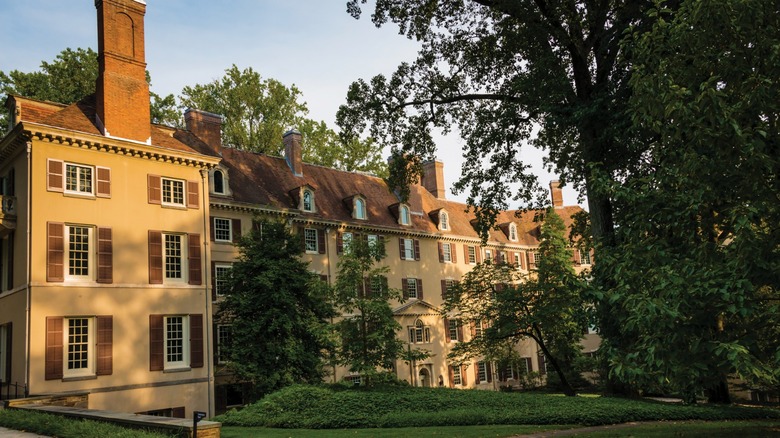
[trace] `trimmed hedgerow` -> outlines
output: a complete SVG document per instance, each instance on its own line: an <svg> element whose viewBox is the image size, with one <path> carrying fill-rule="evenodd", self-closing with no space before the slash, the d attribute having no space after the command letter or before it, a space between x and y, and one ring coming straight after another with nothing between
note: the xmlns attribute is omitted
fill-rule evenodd
<svg viewBox="0 0 780 438"><path fill-rule="evenodd" d="M689 406L648 401L601 397L565 397L547 394L428 388L395 387L345 390L335 387L295 385L271 394L260 401L239 411L231 411L215 419L224 424L234 426L258 426L282 428L329 429L335 428L414 427L455 425L538 424L566 424L597 425L639 421L668 420L709 420L780 419L779 410L726 406Z"/></svg>

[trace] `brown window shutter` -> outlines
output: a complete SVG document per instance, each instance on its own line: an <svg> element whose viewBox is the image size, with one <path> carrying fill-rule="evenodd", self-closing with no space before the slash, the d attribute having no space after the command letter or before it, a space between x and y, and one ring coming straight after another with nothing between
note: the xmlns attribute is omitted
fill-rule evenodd
<svg viewBox="0 0 780 438"><path fill-rule="evenodd" d="M444 327L445 339L448 341L446 342L451 342L452 340L450 336L449 327L449 322L448 318L444 317L443 319L443 323Z"/></svg>
<svg viewBox="0 0 780 438"><path fill-rule="evenodd" d="M472 339L476 337L476 323L473 321L472 320L469 324L470 326L470 330Z"/></svg>
<svg viewBox="0 0 780 438"><path fill-rule="evenodd" d="M475 246L475 251L476 261L477 263L481 263L482 258L481 251L482 253L482 248L479 246Z"/></svg>
<svg viewBox="0 0 780 438"><path fill-rule="evenodd" d="M463 244L464 256L464 262L468 263L469 261L469 255L468 251L469 245L465 244Z"/></svg>
<svg viewBox="0 0 780 438"><path fill-rule="evenodd" d="M400 258L401 260L405 260L405 240L403 237L399 237L399 248Z"/></svg>
<svg viewBox="0 0 780 438"><path fill-rule="evenodd" d="M513 265L515 264L515 260L514 253L515 252L509 251L507 253L507 259L508 263Z"/></svg>
<svg viewBox="0 0 780 438"><path fill-rule="evenodd" d="M454 372L453 367L451 364L449 367L448 365L449 381L449 387L452 388L454 387Z"/></svg>
<svg viewBox="0 0 780 438"><path fill-rule="evenodd" d="M451 260L452 263L457 263L456 245L453 243L449 243L450 246Z"/></svg>
<svg viewBox="0 0 780 438"><path fill-rule="evenodd" d="M319 230L316 230L317 234L318 244L318 253L321 254L325 254L325 231L323 230L318 229Z"/></svg>
<svg viewBox="0 0 780 438"><path fill-rule="evenodd" d="M214 242L215 240L215 217L211 216L209 216L209 227L210 241Z"/></svg>
<svg viewBox="0 0 780 438"><path fill-rule="evenodd" d="M216 301L217 299L217 290L216 285L217 281L216 276L216 263L213 261L211 261L211 281L212 279L211 291L212 301Z"/></svg>
<svg viewBox="0 0 780 438"><path fill-rule="evenodd" d="M198 181L186 181L187 189L187 208L198 209L199 207L199 185Z"/></svg>
<svg viewBox="0 0 780 438"><path fill-rule="evenodd" d="M188 283L191 285L202 285L202 279L201 254L200 234L188 234L188 266L189 276Z"/></svg>
<svg viewBox="0 0 780 438"><path fill-rule="evenodd" d="M321 281L327 284L328 282L328 275L322 274L319 276Z"/></svg>
<svg viewBox="0 0 780 438"><path fill-rule="evenodd" d="M539 374L544 375L546 374L546 370L545 357L542 353L537 356L538 360Z"/></svg>
<svg viewBox="0 0 780 438"><path fill-rule="evenodd" d="M160 371L164 369L164 356L165 352L164 343L164 319L163 315L150 315L150 371Z"/></svg>
<svg viewBox="0 0 780 438"><path fill-rule="evenodd" d="M64 281L64 223L59 223L47 222L47 282L60 282Z"/></svg>
<svg viewBox="0 0 780 438"><path fill-rule="evenodd" d="M171 417L174 418L185 418L186 414L185 409L185 407L181 406L183 407L177 407L171 408Z"/></svg>
<svg viewBox="0 0 780 438"><path fill-rule="evenodd" d="M149 272L149 284L163 284L163 268L162 245L162 235L161 231L148 230Z"/></svg>
<svg viewBox="0 0 780 438"><path fill-rule="evenodd" d="M112 236L112 228L98 227L98 236L97 240L98 246L97 269L97 283L110 284L113 282L113 259Z"/></svg>
<svg viewBox="0 0 780 438"><path fill-rule="evenodd" d="M423 299L423 294L422 279L417 279L416 278L418 299L421 300Z"/></svg>
<svg viewBox="0 0 780 438"><path fill-rule="evenodd" d="M96 362L96 375L111 375L113 371L112 349L113 343L113 325L112 316L97 316L97 339Z"/></svg>
<svg viewBox="0 0 780 438"><path fill-rule="evenodd" d="M528 253L529 263L529 269L534 269L536 264L534 253L533 251L529 251Z"/></svg>
<svg viewBox="0 0 780 438"><path fill-rule="evenodd" d="M45 380L61 379L63 376L63 317L46 317L46 338L45 361Z"/></svg>
<svg viewBox="0 0 780 438"><path fill-rule="evenodd" d="M462 329L463 327L459 320L458 322L457 320L457 333L458 341L462 341L463 339L463 331Z"/></svg>
<svg viewBox="0 0 780 438"><path fill-rule="evenodd" d="M526 257L526 252L522 250L519 254L519 259L517 262L520 267L520 269L525 270L527 270L527 263L525 259Z"/></svg>
<svg viewBox="0 0 780 438"><path fill-rule="evenodd" d="M240 239L242 235L241 223L241 219L232 219L232 227L231 225L232 231L232 239L233 243L237 243Z"/></svg>
<svg viewBox="0 0 780 438"><path fill-rule="evenodd" d="M522 359L524 359L526 368L526 373L530 373L532 370L532 361L531 357L526 357Z"/></svg>
<svg viewBox="0 0 780 438"><path fill-rule="evenodd" d="M480 383L479 374L479 363L481 362L475 362L474 364L475 382L476 383Z"/></svg>
<svg viewBox="0 0 780 438"><path fill-rule="evenodd" d="M573 249L572 252L572 261L574 265L580 265L580 261L579 252L577 249Z"/></svg>
<svg viewBox="0 0 780 438"><path fill-rule="evenodd" d="M420 251L419 240L415 239L414 239L414 259L417 261L421 260L420 259Z"/></svg>
<svg viewBox="0 0 780 438"><path fill-rule="evenodd" d="M106 167L102 167L98 166L96 169L97 182L96 187L96 196L100 197L111 198L111 169Z"/></svg>
<svg viewBox="0 0 780 438"><path fill-rule="evenodd" d="M153 204L161 204L161 177L157 175L147 175L148 183L148 203Z"/></svg>
<svg viewBox="0 0 780 438"><path fill-rule="evenodd" d="M486 362L485 365L486 366L486 370L487 382L490 383L492 382L492 378L491 365L493 365L489 362Z"/></svg>
<svg viewBox="0 0 780 438"><path fill-rule="evenodd" d="M464 364L461 365L461 376L462 386L467 386L466 372L467 366Z"/></svg>
<svg viewBox="0 0 780 438"><path fill-rule="evenodd" d="M442 263L444 262L443 251L443 244L442 242L438 242L438 250L439 262Z"/></svg>
<svg viewBox="0 0 780 438"><path fill-rule="evenodd" d="M47 159L47 190L49 191L62 192L64 185L64 165L62 160Z"/></svg>
<svg viewBox="0 0 780 438"><path fill-rule="evenodd" d="M408 280L407 278L403 278L401 279L402 283L402 297L404 301L408 300L409 299L408 286Z"/></svg>
<svg viewBox="0 0 780 438"><path fill-rule="evenodd" d="M203 314L191 314L189 318L190 322L190 368L200 368L204 366L204 348L203 341L204 339Z"/></svg>
<svg viewBox="0 0 780 438"><path fill-rule="evenodd" d="M447 295L447 281L445 280L441 280L441 296L443 300L445 300Z"/></svg>
<svg viewBox="0 0 780 438"><path fill-rule="evenodd" d="M343 234L340 232L338 232L337 235L337 254L342 254L343 252Z"/></svg>

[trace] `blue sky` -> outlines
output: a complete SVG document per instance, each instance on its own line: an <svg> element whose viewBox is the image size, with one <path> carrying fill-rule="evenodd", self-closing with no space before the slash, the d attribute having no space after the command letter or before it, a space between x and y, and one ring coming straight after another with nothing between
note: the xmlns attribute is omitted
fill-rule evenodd
<svg viewBox="0 0 780 438"><path fill-rule="evenodd" d="M145 23L146 63L152 79L152 91L161 95L178 94L184 86L209 82L220 77L233 63L242 69L251 67L266 78L274 78L287 85L296 85L302 92L312 119L324 121L335 129L335 112L344 101L349 84L359 78L368 79L377 74L391 74L400 62L413 60L418 44L398 34L397 27L390 25L377 29L370 21L370 5L364 8L364 16L358 21L346 13L346 0L147 0ZM93 0L0 0L0 70L36 71L42 60L51 60L65 48L97 48L96 11ZM460 172L462 141L455 136L438 139L438 158L445 163L445 179L450 187ZM540 152L526 146L523 150L543 183L555 178L542 169ZM576 203L576 194L570 190L564 190L565 204ZM448 194L448 198L465 201L465 197Z"/></svg>

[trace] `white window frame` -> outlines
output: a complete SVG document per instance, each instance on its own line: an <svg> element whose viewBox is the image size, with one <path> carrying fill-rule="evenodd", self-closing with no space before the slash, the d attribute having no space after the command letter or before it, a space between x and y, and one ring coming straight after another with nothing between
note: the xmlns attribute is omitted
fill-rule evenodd
<svg viewBox="0 0 780 438"><path fill-rule="evenodd" d="M94 226L78 224L67 224L65 227L65 242L67 246L65 249L65 281L90 281L94 279L96 251L97 247L95 237ZM75 262L74 257L76 250L73 249L73 245L78 243L72 241L74 229L87 229L87 247L86 251L78 251L86 254L87 270L87 274L71 274L71 264Z"/></svg>
<svg viewBox="0 0 780 438"><path fill-rule="evenodd" d="M488 366L487 362L482 361L478 361L476 365L478 370L478 383L486 383L488 382L487 375L487 366Z"/></svg>
<svg viewBox="0 0 780 438"><path fill-rule="evenodd" d="M467 248L467 260L468 264L475 265L476 265L477 261L476 252L477 251L476 247L472 245L468 245Z"/></svg>
<svg viewBox="0 0 780 438"><path fill-rule="evenodd" d="M503 263L508 263L508 255L506 251L501 251L497 254L499 254L499 260Z"/></svg>
<svg viewBox="0 0 780 438"><path fill-rule="evenodd" d="M356 197L354 201L354 213L353 218L361 220L367 220L367 208L365 199L360 197Z"/></svg>
<svg viewBox="0 0 780 438"><path fill-rule="evenodd" d="M94 317L75 316L63 318L63 378L71 378L93 376L95 375L95 360L96 348L95 321ZM85 321L87 325L86 330L86 340L76 343L71 343L71 323L75 323L78 321ZM86 359L87 363L85 367L71 368L71 365L76 361L71 359L71 354L76 353L70 349L80 344L86 351Z"/></svg>
<svg viewBox="0 0 780 438"><path fill-rule="evenodd" d="M492 250L488 249L485 249L484 252L484 261L487 262L493 262Z"/></svg>
<svg viewBox="0 0 780 438"><path fill-rule="evenodd" d="M411 223L411 213L409 207L406 205L401 205L399 208L399 223L402 225L410 225Z"/></svg>
<svg viewBox="0 0 780 438"><path fill-rule="evenodd" d="M418 279L414 278L407 278L406 281L407 294L408 298L413 299L411 298L417 299L418 297L417 283Z"/></svg>
<svg viewBox="0 0 780 438"><path fill-rule="evenodd" d="M225 172L220 169L215 169L213 172L213 182L212 182L215 194L223 194L223 195L227 193L226 186L226 181ZM219 172L221 180L222 186L222 190L220 191L217 190L217 172Z"/></svg>
<svg viewBox="0 0 780 438"><path fill-rule="evenodd" d="M301 209L306 212L316 212L315 206L314 193L309 189L304 189L302 193L301 200ZM307 200L307 194L308 196L308 201Z"/></svg>
<svg viewBox="0 0 780 438"><path fill-rule="evenodd" d="M449 231L450 228L449 223L449 219L448 214L447 212L442 210L439 214L439 226L440 230L445 231Z"/></svg>
<svg viewBox="0 0 780 438"><path fill-rule="evenodd" d="M580 257L580 264L583 265L590 265L593 263L592 262L589 251L580 250L579 253Z"/></svg>
<svg viewBox="0 0 780 438"><path fill-rule="evenodd" d="M185 368L190 368L190 323L188 315L166 315L163 319L164 343L164 370L180 369ZM180 337L173 338L169 330L169 321L175 319L181 319L181 333ZM181 341L181 356L180 360L171 360L171 355L177 353L170 351L177 346L169 344L173 341Z"/></svg>
<svg viewBox="0 0 780 438"><path fill-rule="evenodd" d="M368 234L366 237L369 248L374 248L378 245L379 241L379 236L374 234Z"/></svg>
<svg viewBox="0 0 780 438"><path fill-rule="evenodd" d="M453 385L462 385L461 366L459 365L452 365L453 375Z"/></svg>
<svg viewBox="0 0 780 438"><path fill-rule="evenodd" d="M308 254L317 254L319 251L319 241L318 230L314 228L304 228L304 234L305 252Z"/></svg>
<svg viewBox="0 0 780 438"><path fill-rule="evenodd" d="M342 246L343 254L348 254L351 252L354 239L354 234L351 232L345 232L343 233L342 234Z"/></svg>
<svg viewBox="0 0 780 438"><path fill-rule="evenodd" d="M214 217L213 228L214 226L214 240L217 242L232 242L232 237L233 233L232 226L232 220L228 218ZM224 238L224 236L220 236L220 232L224 233L225 231L227 234L227 238ZM223 223L223 228L218 227L217 223ZM224 224L228 225L226 231L225 229Z"/></svg>
<svg viewBox="0 0 780 438"><path fill-rule="evenodd" d="M414 239L406 238L404 238L404 259L408 261L414 261L415 259L414 246Z"/></svg>
<svg viewBox="0 0 780 438"><path fill-rule="evenodd" d="M517 227L515 223L510 223L509 226L509 240L515 243L518 239Z"/></svg>
<svg viewBox="0 0 780 438"><path fill-rule="evenodd" d="M167 206L182 207L186 207L187 189L186 181L179 179L161 177L161 204ZM175 198L176 192L175 194L176 185L181 185L181 202L176 202Z"/></svg>
<svg viewBox="0 0 780 438"><path fill-rule="evenodd" d="M457 342L461 341L458 335L458 327L460 321L457 319L448 319L448 336L451 342Z"/></svg>
<svg viewBox="0 0 780 438"><path fill-rule="evenodd" d="M452 254L453 248L451 243L443 243L442 246L442 258L445 263L452 263Z"/></svg>
<svg viewBox="0 0 780 438"><path fill-rule="evenodd" d="M186 283L188 280L188 267L187 263L188 259L187 248L188 248L187 235L178 233L162 233L162 242L163 246L162 251L163 261L162 265L163 269L163 283ZM168 237L178 237L179 245L179 261L180 275L178 278L169 276L173 271L169 270L169 264L173 265L173 261L168 259L174 259L178 257L168 254Z"/></svg>
<svg viewBox="0 0 780 438"><path fill-rule="evenodd" d="M232 268L232 264L226 263L215 263L214 268L214 278L215 292L217 297L224 297L224 289L226 286L226 281L225 274L228 274Z"/></svg>
<svg viewBox="0 0 780 438"><path fill-rule="evenodd" d="M85 196L94 196L95 192L95 168L91 166L66 162L64 164L64 193ZM89 191L80 186L82 185L81 171L89 171ZM76 169L75 182L76 189L69 189L70 169Z"/></svg>
<svg viewBox="0 0 780 438"><path fill-rule="evenodd" d="M361 384L361 376L358 374L351 374L344 377L344 380L351 382L353 385L358 386Z"/></svg>
<svg viewBox="0 0 780 438"><path fill-rule="evenodd" d="M229 341L232 336L232 324L218 324L215 336L216 336L217 342L216 351L217 349L217 364L225 364L229 362L228 358L223 357L225 353L223 344L225 340Z"/></svg>
<svg viewBox="0 0 780 438"><path fill-rule="evenodd" d="M431 343L430 327L425 325L421 320L417 319L413 325L409 327L409 344L426 344Z"/></svg>
<svg viewBox="0 0 780 438"><path fill-rule="evenodd" d="M538 268L540 260L542 259L542 255L540 251L535 251L533 252L534 260L534 267L537 268Z"/></svg>
<svg viewBox="0 0 780 438"><path fill-rule="evenodd" d="M515 264L517 265L517 269L520 270L522 269L521 257L520 252L514 252L514 256Z"/></svg>
<svg viewBox="0 0 780 438"><path fill-rule="evenodd" d="M482 337L484 333L484 328L483 324L481 320L474 322L475 333L474 338L477 339Z"/></svg>

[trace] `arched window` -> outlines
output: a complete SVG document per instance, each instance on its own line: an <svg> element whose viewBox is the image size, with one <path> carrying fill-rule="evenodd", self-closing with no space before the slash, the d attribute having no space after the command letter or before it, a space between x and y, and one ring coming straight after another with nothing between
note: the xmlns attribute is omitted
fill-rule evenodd
<svg viewBox="0 0 780 438"><path fill-rule="evenodd" d="M512 223L509 226L509 240L515 242L513 241L517 241L518 237L517 236L517 229L516 224Z"/></svg>
<svg viewBox="0 0 780 438"><path fill-rule="evenodd" d="M355 200L354 209L355 207L354 216L357 219L366 219L366 209L365 202L364 200L360 198L356 198Z"/></svg>
<svg viewBox="0 0 780 438"><path fill-rule="evenodd" d="M409 331L410 343L418 344L421 343L430 343L430 328L424 325L421 320L417 319L415 322L414 326L409 327Z"/></svg>
<svg viewBox="0 0 780 438"><path fill-rule="evenodd" d="M213 174L214 192L216 193L223 194L225 193L224 186L224 177L222 171L216 169Z"/></svg>
<svg viewBox="0 0 780 438"><path fill-rule="evenodd" d="M303 210L309 212L313 212L314 210L314 202L313 193L309 190L304 190L303 195Z"/></svg>
<svg viewBox="0 0 780 438"><path fill-rule="evenodd" d="M403 205L400 208L399 218L401 226L402 225L410 225L411 221L409 208L407 206Z"/></svg>
<svg viewBox="0 0 780 438"><path fill-rule="evenodd" d="M439 221L440 229L443 230L449 230L448 214L444 211L440 211Z"/></svg>

